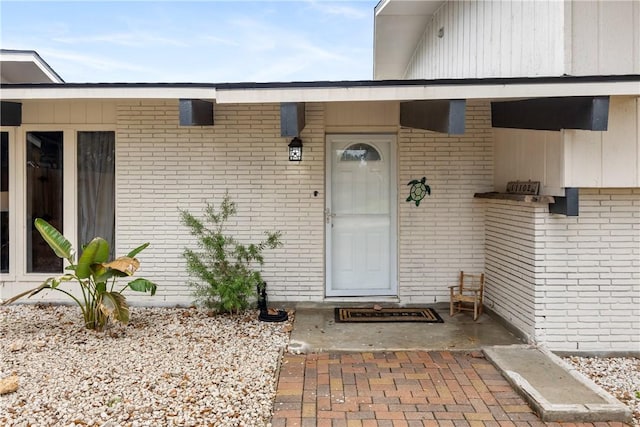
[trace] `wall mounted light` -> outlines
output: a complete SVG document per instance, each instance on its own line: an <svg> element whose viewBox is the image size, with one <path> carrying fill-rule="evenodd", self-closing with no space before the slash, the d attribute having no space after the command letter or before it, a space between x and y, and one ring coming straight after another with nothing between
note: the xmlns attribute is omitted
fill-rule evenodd
<svg viewBox="0 0 640 427"><path fill-rule="evenodd" d="M302 161L302 150L303 146L301 138L294 137L288 146L289 148L289 161Z"/></svg>

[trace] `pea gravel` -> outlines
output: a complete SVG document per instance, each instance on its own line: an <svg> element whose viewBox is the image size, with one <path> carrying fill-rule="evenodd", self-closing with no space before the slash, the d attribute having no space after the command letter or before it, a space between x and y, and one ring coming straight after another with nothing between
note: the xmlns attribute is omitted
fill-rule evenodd
<svg viewBox="0 0 640 427"><path fill-rule="evenodd" d="M132 307L129 326L113 326L106 332L89 331L83 328L79 307L14 305L0 308L0 380L16 374L18 381L18 391L0 396L0 426L112 426L265 426L269 422L276 390L277 372L281 356L287 345L290 323L265 323L257 320L257 310L234 316L208 316L205 311L194 309Z"/></svg>
<svg viewBox="0 0 640 427"><path fill-rule="evenodd" d="M266 426L271 416L281 354L286 348L292 323L266 323L258 321L256 310L233 316L210 316L201 309L132 307L130 324L126 327L117 325L101 333L84 329L78 308L69 306L15 305L0 308L0 379L18 378L18 391L0 396L0 425L9 427L62 426ZM634 426L640 426L640 358L589 358L572 356L564 359L632 409Z"/></svg>
<svg viewBox="0 0 640 427"><path fill-rule="evenodd" d="M631 409L633 417L633 426L640 426L640 359L631 357L615 357L607 358L570 356L563 359L578 370Z"/></svg>

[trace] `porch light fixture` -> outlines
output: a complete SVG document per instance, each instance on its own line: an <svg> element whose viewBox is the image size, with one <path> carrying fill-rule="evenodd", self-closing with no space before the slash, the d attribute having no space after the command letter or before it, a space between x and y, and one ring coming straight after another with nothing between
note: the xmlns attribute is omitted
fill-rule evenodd
<svg viewBox="0 0 640 427"><path fill-rule="evenodd" d="M295 136L288 145L289 149L289 161L302 161L302 151L303 145L301 139Z"/></svg>

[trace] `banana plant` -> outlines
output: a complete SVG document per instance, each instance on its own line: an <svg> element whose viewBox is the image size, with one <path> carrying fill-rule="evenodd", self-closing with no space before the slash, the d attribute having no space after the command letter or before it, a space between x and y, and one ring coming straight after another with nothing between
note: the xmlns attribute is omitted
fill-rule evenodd
<svg viewBox="0 0 640 427"><path fill-rule="evenodd" d="M82 254L75 264L75 252L70 242L54 227L41 218L37 218L34 223L37 230L58 257L67 260L69 265L62 276L49 278L36 288L24 292L4 301L3 305L9 304L25 296L30 297L46 289L59 291L70 297L81 309L86 328L101 331L113 320L127 325L129 318L129 308L123 293L126 289L141 292L149 292L153 297L157 288L156 284L144 278L138 278L123 285L118 289L118 279L132 276L141 265L135 257L150 244L145 243L132 250L126 255L109 261L110 248L108 242L100 237L96 237L83 248ZM68 282L77 282L80 286L81 296L75 295L70 291L63 289L61 285Z"/></svg>

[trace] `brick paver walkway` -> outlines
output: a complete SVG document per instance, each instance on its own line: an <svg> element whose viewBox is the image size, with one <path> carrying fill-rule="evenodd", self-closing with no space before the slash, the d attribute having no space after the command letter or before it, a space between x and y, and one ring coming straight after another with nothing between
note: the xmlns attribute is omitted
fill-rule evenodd
<svg viewBox="0 0 640 427"><path fill-rule="evenodd" d="M409 427L426 426L469 427L492 426L502 427L547 426L561 426L557 423L543 423L516 393L492 364L482 357L481 353L444 352L400 352L335 354L285 355L281 369L272 422L273 427L311 426L326 427ZM567 424L563 427L575 426L622 427L622 423Z"/></svg>

